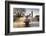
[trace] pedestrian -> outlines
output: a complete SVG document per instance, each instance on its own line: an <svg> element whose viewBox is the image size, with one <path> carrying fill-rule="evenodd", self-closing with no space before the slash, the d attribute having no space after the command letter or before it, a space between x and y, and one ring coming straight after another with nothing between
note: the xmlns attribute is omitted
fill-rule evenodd
<svg viewBox="0 0 46 36"><path fill-rule="evenodd" d="M30 19L29 20L27 15L26 18L24 22L25 22L25 27L29 27L29 23Z"/></svg>

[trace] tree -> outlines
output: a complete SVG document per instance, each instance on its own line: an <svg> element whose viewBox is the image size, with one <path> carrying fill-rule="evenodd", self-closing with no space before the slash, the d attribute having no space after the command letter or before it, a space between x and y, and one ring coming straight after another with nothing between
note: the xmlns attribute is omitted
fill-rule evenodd
<svg viewBox="0 0 46 36"><path fill-rule="evenodd" d="M13 11L14 20L13 21L17 20L16 19L21 17L24 16L25 10L25 8L14 8Z"/></svg>

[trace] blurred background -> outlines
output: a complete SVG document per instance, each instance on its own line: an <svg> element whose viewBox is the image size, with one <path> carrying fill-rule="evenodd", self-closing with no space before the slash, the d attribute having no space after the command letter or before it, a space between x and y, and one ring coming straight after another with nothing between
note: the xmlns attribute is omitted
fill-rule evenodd
<svg viewBox="0 0 46 36"><path fill-rule="evenodd" d="M39 16L41 15L39 14L39 9L35 9L35 8L13 8L13 26L15 28L15 27L26 27L26 24L28 27L38 27L39 26ZM27 23L27 21L29 22ZM28 18L25 18L28 17ZM29 20L29 21L28 21Z"/></svg>

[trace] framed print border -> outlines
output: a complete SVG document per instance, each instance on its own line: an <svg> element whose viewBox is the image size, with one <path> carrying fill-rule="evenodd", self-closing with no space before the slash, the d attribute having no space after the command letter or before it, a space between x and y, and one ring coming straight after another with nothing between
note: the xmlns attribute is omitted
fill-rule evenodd
<svg viewBox="0 0 46 36"><path fill-rule="evenodd" d="M44 33L45 29L45 5L46 4L42 3L30 2L24 2L12 1L5 1L5 35L10 35L23 34L28 34L32 33L30 34L37 33ZM43 28L42 26L42 31L38 30L40 31L30 31L18 32L10 32L10 9L9 5L11 4L18 4L31 5L38 5L42 6L42 14L43 12L42 17L43 19L42 24Z"/></svg>

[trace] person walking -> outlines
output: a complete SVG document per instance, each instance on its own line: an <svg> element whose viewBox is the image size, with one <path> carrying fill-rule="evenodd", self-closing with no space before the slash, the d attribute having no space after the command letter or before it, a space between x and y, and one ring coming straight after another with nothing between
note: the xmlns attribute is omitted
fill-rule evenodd
<svg viewBox="0 0 46 36"><path fill-rule="evenodd" d="M27 15L26 18L24 22L25 22L25 27L29 27L29 23L30 19L29 20Z"/></svg>

